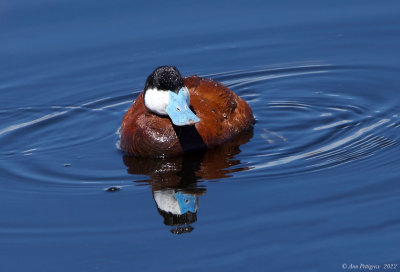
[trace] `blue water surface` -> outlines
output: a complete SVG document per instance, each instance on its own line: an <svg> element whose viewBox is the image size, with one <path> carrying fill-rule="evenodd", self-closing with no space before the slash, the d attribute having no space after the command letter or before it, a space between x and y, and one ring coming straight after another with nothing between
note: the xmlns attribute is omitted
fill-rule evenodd
<svg viewBox="0 0 400 272"><path fill-rule="evenodd" d="M344 271L351 265L359 265L358 271L370 271L364 265L380 265L375 271L386 271L384 264L396 264L400 270L400 76L400 1L158 1L0 0L0 271ZM143 160L124 155L118 148L118 130L122 117L142 89L146 78L156 66L168 64L177 66L185 77L194 74L220 81L250 103L257 121L254 129L228 145L204 153L164 160ZM172 218L159 207L155 197L178 191L195 196L197 212L183 219Z"/></svg>

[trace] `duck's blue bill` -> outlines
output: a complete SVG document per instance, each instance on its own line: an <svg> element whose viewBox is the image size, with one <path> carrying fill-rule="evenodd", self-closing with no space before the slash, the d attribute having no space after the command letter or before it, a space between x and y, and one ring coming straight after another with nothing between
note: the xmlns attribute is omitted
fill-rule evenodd
<svg viewBox="0 0 400 272"><path fill-rule="evenodd" d="M191 125L196 123L200 121L199 117L198 117L191 111L187 102L186 97L183 91L179 90L178 94L177 94L169 90L169 103L166 109L166 111L171 119L174 125L178 126Z"/></svg>
<svg viewBox="0 0 400 272"><path fill-rule="evenodd" d="M196 197L195 195L187 194L180 192L178 192L174 194L175 199L177 200L180 208L181 214L186 214L184 213L190 212L195 213L196 211Z"/></svg>

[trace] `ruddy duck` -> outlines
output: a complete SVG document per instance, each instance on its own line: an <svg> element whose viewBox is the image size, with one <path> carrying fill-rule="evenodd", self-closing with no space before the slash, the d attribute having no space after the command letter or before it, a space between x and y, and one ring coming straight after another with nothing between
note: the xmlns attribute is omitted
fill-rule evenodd
<svg viewBox="0 0 400 272"><path fill-rule="evenodd" d="M213 80L192 76L183 79L177 68L172 66L162 66L155 69L146 80L144 90L133 103L123 118L120 130L120 146L122 150L130 154L141 157L169 157L214 147L222 144L237 136L240 132L250 129L255 121L250 106L229 89L220 83Z"/></svg>

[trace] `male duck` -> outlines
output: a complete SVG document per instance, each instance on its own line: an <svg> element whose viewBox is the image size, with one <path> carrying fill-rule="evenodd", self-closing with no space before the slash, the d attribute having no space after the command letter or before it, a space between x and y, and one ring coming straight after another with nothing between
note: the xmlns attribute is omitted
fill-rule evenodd
<svg viewBox="0 0 400 272"><path fill-rule="evenodd" d="M231 139L243 131L251 128L255 120L249 105L221 83L196 76L183 78L175 66L162 66L155 69L146 80L144 90L133 103L123 118L120 130L120 146L123 151L139 157L170 157L217 146Z"/></svg>

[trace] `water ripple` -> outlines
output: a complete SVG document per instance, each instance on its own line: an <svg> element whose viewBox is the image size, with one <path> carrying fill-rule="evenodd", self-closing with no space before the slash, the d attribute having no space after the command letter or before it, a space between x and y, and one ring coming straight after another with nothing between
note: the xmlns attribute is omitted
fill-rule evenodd
<svg viewBox="0 0 400 272"><path fill-rule="evenodd" d="M241 148L240 160L234 167L251 171L255 177L272 175L276 176L315 171L363 160L385 150L389 151L400 143L398 136L400 103L395 99L388 98L389 91L382 95L374 90L364 89L369 79L368 75L372 73L376 76L388 74L396 72L390 68L339 66L317 63L297 63L244 71L230 71L208 76L225 84L249 102L257 119L253 138ZM127 186L131 179L125 172L120 158L121 154L115 147L118 137L114 132L118 129L122 116L139 90L134 92L96 98L73 105L51 105L44 107L5 108L1 110L3 120L0 135L3 173L16 180L21 180L21 188L28 180L37 182L45 186L57 185L66 188L88 188L111 185ZM114 154L105 162L108 154Z"/></svg>
<svg viewBox="0 0 400 272"><path fill-rule="evenodd" d="M399 101L387 95L393 90L387 90L385 96L381 95L374 90L361 90L369 80L368 74L381 75L383 78L394 71L390 68L366 66L339 66L316 64L299 64L288 67L273 69L266 69L249 72L237 72L216 76L249 101L257 118L255 137L249 145L251 150L246 159L253 162L254 168L250 171L260 171L260 175L266 176L271 175L275 176L320 170L365 159L385 150L389 150L399 143L398 131L394 131L398 126Z"/></svg>

